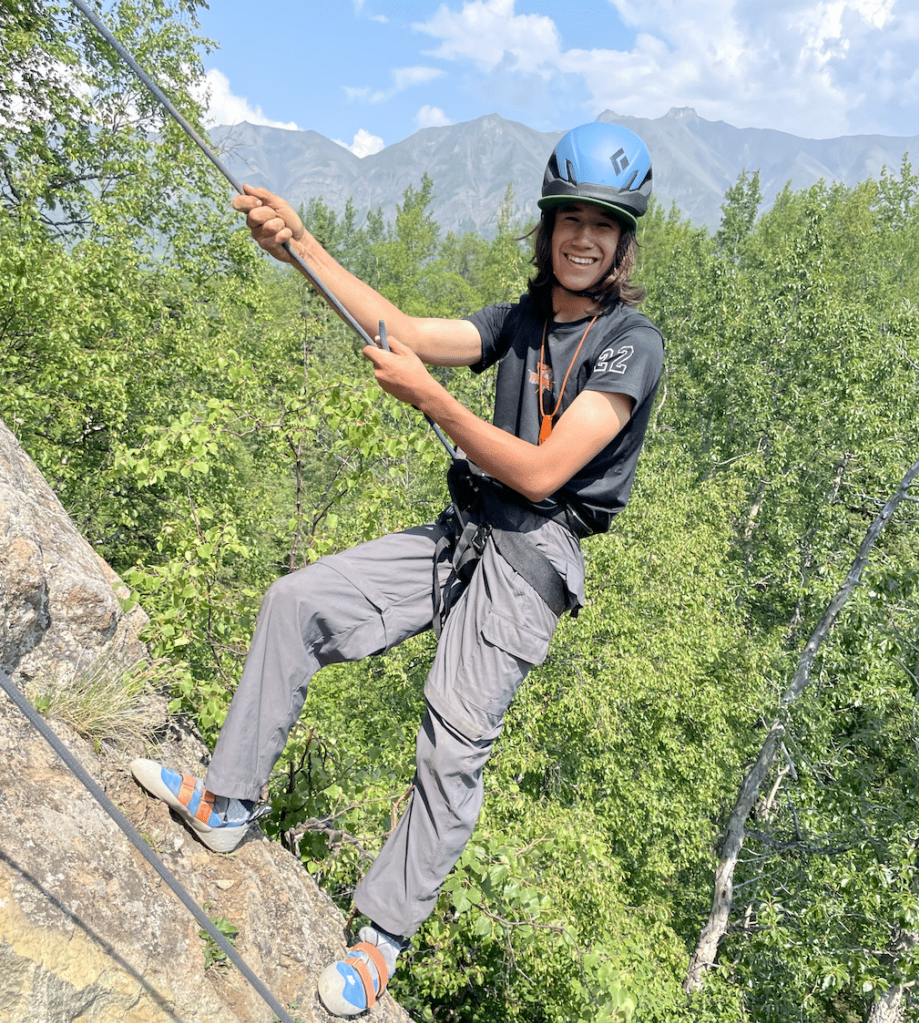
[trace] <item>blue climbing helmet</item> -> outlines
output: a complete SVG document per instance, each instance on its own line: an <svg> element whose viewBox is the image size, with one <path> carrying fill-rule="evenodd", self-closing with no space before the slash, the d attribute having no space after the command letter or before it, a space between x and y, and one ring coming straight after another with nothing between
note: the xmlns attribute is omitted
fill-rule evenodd
<svg viewBox="0 0 919 1023"><path fill-rule="evenodd" d="M633 132L619 125L603 122L593 122L572 129L559 141L547 164L542 189L542 195L537 204L543 212L571 202L585 202L610 210L629 227L635 228L639 217L646 212L652 184L652 171L650 154L643 141Z"/></svg>

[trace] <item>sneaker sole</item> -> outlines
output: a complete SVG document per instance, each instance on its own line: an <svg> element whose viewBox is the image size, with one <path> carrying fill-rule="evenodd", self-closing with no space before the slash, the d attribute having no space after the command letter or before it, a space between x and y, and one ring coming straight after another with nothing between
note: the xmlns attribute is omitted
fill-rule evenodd
<svg viewBox="0 0 919 1023"><path fill-rule="evenodd" d="M248 831L248 825L230 826L222 828L212 828L195 818L163 782L161 774L162 765L154 761L143 759L136 759L129 764L131 772L137 782L149 793L169 805L194 832L196 837L212 851L226 853L233 851L241 842Z"/></svg>

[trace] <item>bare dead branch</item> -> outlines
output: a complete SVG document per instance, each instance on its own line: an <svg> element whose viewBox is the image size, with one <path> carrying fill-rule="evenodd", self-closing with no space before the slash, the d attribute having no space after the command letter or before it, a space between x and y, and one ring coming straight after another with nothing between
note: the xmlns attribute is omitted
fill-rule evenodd
<svg viewBox="0 0 919 1023"><path fill-rule="evenodd" d="M818 652L859 581L875 544L919 473L919 460L905 474L894 494L890 497L865 534L844 581L831 599L819 622L804 646L791 682L781 698L778 711L756 761L742 782L738 796L727 823L719 854L711 912L702 930L683 985L684 992L690 993L701 990L706 972L714 967L719 944L727 930L732 906L734 870L744 842L746 822L759 796L786 731L789 709L810 684L812 671Z"/></svg>
<svg viewBox="0 0 919 1023"><path fill-rule="evenodd" d="M391 824L390 835L395 830L399 817L400 808L413 792L415 787L412 783L402 795L393 804L391 816Z"/></svg>

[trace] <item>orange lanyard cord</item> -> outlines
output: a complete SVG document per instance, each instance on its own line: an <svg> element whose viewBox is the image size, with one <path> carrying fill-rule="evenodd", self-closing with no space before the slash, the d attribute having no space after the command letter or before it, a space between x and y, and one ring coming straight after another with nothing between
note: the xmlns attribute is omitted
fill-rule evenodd
<svg viewBox="0 0 919 1023"><path fill-rule="evenodd" d="M559 411L569 376L589 331L598 317L597 313L588 325L580 341L569 365L559 391L553 411L547 415L544 411L544 401L545 381L547 377L544 358L545 352L545 344L547 333L548 319L545 323L541 342L540 357L538 372L539 379L538 402L540 417L540 427L538 443L541 445L551 435L553 419Z"/></svg>

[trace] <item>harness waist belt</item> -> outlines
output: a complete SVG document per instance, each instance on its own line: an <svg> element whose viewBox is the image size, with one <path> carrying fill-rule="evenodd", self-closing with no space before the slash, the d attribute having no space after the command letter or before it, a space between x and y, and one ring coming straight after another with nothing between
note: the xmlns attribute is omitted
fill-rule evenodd
<svg viewBox="0 0 919 1023"><path fill-rule="evenodd" d="M435 559L434 628L438 637L449 610L437 583L437 563L446 551L450 550L455 578L467 583L490 538L499 554L539 595L556 616L560 617L569 607L569 595L565 581L553 564L519 529L505 528L510 519L502 510L502 499L489 485L491 481L465 459L455 458L448 472L448 484L453 506L446 510L438 521L450 531L441 542ZM539 520L550 516L534 515Z"/></svg>

